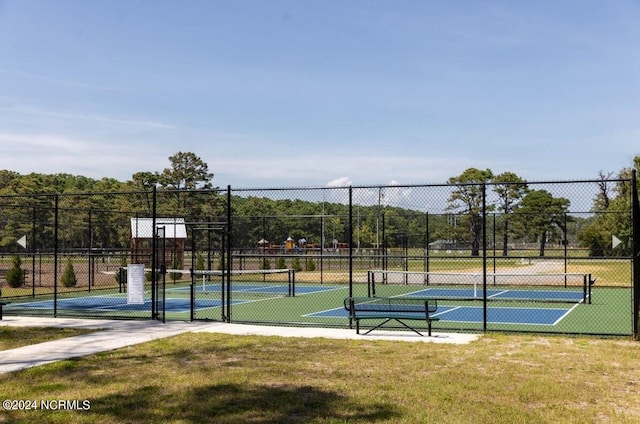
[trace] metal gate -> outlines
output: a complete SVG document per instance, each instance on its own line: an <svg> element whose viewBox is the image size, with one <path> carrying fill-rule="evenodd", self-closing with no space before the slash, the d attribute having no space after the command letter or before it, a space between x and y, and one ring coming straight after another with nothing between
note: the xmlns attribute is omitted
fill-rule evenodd
<svg viewBox="0 0 640 424"><path fill-rule="evenodd" d="M192 242L191 257L191 285L190 289L191 309L191 320L212 320L226 322L230 321L230 304L231 304L228 273L226 271L228 262L227 241L227 224L223 222L207 222L203 223L195 223L190 225Z"/></svg>

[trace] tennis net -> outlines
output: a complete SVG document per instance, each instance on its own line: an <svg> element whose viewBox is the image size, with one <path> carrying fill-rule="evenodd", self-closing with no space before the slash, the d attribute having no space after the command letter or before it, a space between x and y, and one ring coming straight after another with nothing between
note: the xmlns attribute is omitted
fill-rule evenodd
<svg viewBox="0 0 640 424"><path fill-rule="evenodd" d="M257 270L232 270L230 273L224 270L191 270L192 282L194 289L198 291L213 292L222 291L230 289L233 292L249 294L260 294L272 296L295 296L295 270L291 269L279 269Z"/></svg>
<svg viewBox="0 0 640 424"><path fill-rule="evenodd" d="M552 302L591 303L591 287L595 281L590 274L578 273L493 273L471 272L426 272L387 270L369 270L367 274L368 292L369 296L376 296L376 291L379 285L422 285L427 287L412 292L424 296L445 299L480 299L513 301L518 300Z"/></svg>

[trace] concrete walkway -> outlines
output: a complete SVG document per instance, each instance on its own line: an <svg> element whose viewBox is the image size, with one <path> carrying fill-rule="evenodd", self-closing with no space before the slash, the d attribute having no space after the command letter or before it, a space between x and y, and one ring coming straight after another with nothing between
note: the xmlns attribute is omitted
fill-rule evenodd
<svg viewBox="0 0 640 424"><path fill-rule="evenodd" d="M347 339L360 340L392 340L409 342L448 343L462 344L472 342L480 337L476 334L438 333L434 332L432 337L421 337L414 333L401 331L376 331L366 335L357 335L354 330L325 328L265 326L213 322L192 322L174 321L163 323L156 321L127 321L5 316L0 322L0 326L26 326L92 329L101 330L90 333L8 350L0 351L0 373L7 373L61 360L108 351L188 332L208 332L238 335L251 335L268 336Z"/></svg>

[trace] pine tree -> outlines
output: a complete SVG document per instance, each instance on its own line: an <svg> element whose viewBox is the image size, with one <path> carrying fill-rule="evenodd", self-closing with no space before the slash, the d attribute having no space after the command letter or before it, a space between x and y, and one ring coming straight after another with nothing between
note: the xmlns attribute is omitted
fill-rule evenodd
<svg viewBox="0 0 640 424"><path fill-rule="evenodd" d="M8 285L13 288L17 288L22 286L24 282L24 270L21 269L21 258L17 255L12 258L12 267L8 270L6 278Z"/></svg>
<svg viewBox="0 0 640 424"><path fill-rule="evenodd" d="M77 279L74 268L72 263L71 258L69 258L63 274L61 281L64 287L75 287L77 284Z"/></svg>

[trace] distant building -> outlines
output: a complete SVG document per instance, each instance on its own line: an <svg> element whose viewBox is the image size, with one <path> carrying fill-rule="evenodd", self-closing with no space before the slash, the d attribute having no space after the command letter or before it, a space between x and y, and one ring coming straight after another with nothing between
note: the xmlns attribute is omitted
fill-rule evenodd
<svg viewBox="0 0 640 424"><path fill-rule="evenodd" d="M147 266L151 266L153 251L153 237L158 235L158 228L164 228L164 240L159 238L157 242L157 248L160 249L164 243L165 258L164 258L167 268L172 269L184 269L184 253L187 234L185 222L184 218L156 218L155 229L153 227L153 218L131 218L131 262Z"/></svg>

